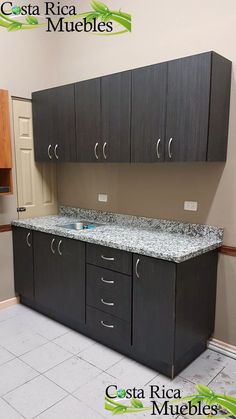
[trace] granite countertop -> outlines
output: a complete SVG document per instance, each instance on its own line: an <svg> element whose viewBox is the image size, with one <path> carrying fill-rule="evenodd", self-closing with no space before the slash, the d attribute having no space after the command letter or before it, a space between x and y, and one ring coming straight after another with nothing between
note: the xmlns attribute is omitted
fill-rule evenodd
<svg viewBox="0 0 236 419"><path fill-rule="evenodd" d="M223 229L216 227L205 225L184 223L180 222L132 216L76 208L64 207L60 207L59 215L20 220L16 220L12 222L13 225L60 236L119 249L139 254L162 259L179 263L217 248L221 246L223 242ZM103 224L92 230L83 230L77 231L61 228L60 225L77 222L80 220L89 220Z"/></svg>

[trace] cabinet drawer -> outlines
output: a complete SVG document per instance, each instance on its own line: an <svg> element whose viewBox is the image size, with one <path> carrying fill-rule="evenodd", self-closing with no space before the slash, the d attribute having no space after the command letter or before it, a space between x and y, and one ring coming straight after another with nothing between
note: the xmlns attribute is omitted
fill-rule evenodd
<svg viewBox="0 0 236 419"><path fill-rule="evenodd" d="M101 310L116 316L124 320L131 321L131 295L132 277L92 265L87 264L86 273L86 292L87 304Z"/></svg>
<svg viewBox="0 0 236 419"><path fill-rule="evenodd" d="M92 335L97 339L105 343L109 344L114 345L119 349L124 348L131 344L131 324L114 316L89 306L87 306L86 311L86 320L87 326Z"/></svg>
<svg viewBox="0 0 236 419"><path fill-rule="evenodd" d="M102 246L90 244L87 244L87 263L99 266L116 271L126 274L131 275L132 271L132 254L128 252Z"/></svg>

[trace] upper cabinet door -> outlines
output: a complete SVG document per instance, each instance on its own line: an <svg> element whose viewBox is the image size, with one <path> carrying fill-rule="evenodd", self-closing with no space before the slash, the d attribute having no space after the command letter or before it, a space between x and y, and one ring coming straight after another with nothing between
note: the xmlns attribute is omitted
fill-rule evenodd
<svg viewBox="0 0 236 419"><path fill-rule="evenodd" d="M114 162L130 162L130 128L131 106L131 71L120 73L103 77L101 79L101 104L102 126L102 157L103 161Z"/></svg>
<svg viewBox="0 0 236 419"><path fill-rule="evenodd" d="M34 144L35 150L35 161L62 161L72 161L76 160L75 124L74 88L74 85L68 85L33 93L32 97L33 111Z"/></svg>
<svg viewBox="0 0 236 419"><path fill-rule="evenodd" d="M166 132L166 161L206 161L207 155L208 129L211 77L211 52L172 61L168 63L168 92L167 109Z"/></svg>
<svg viewBox="0 0 236 419"><path fill-rule="evenodd" d="M101 106L100 89L100 78L90 80L76 83L75 88L76 121L77 154L77 161L82 162L97 162L101 161L102 149L102 144L100 136L101 132L100 125L100 110Z"/></svg>
<svg viewBox="0 0 236 419"><path fill-rule="evenodd" d="M131 158L132 162L156 162L164 160L165 128L166 103L167 85L167 63L155 65L138 69L132 71L132 117L131 140Z"/></svg>

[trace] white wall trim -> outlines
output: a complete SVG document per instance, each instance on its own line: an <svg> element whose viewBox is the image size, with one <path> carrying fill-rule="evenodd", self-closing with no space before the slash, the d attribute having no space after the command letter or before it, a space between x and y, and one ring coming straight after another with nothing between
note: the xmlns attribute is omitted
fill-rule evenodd
<svg viewBox="0 0 236 419"><path fill-rule="evenodd" d="M208 341L208 348L215 351L232 358L236 359L236 346L231 345L223 342L214 338L213 338Z"/></svg>
<svg viewBox="0 0 236 419"><path fill-rule="evenodd" d="M16 297L0 302L0 310L11 306L19 303L19 297Z"/></svg>

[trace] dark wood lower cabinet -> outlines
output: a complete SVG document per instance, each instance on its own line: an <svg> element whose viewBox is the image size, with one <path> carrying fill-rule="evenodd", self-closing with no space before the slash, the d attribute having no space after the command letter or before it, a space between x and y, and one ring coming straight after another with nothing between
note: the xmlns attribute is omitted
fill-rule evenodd
<svg viewBox="0 0 236 419"><path fill-rule="evenodd" d="M181 263L176 263L102 247L44 233L13 227L13 236L15 277L15 286L22 302L41 312L150 367L172 378L205 350L208 339L214 331L218 251L215 250ZM100 256L110 257L109 263ZM125 265L129 274L123 274ZM129 265L133 258L133 267Z"/></svg>

